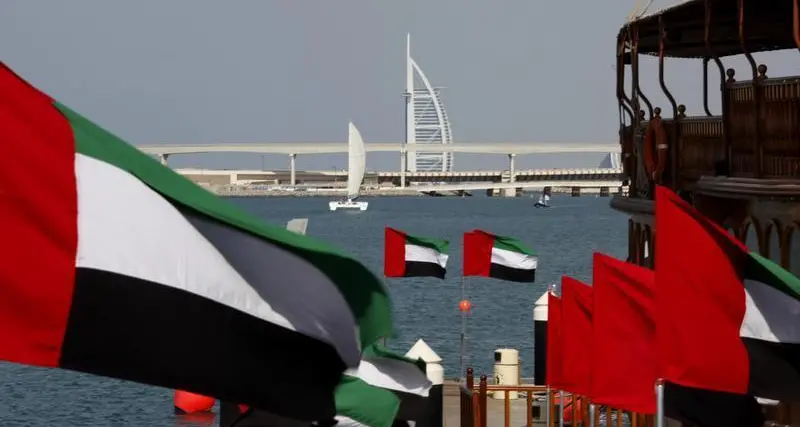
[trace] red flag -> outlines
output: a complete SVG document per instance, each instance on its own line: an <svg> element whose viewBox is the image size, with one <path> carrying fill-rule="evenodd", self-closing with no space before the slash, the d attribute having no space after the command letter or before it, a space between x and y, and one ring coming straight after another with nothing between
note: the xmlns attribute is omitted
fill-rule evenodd
<svg viewBox="0 0 800 427"><path fill-rule="evenodd" d="M798 396L796 358L784 343L769 342L769 338L786 331L796 331L796 291L781 295L777 290L800 286L795 278L776 265L755 254L748 254L748 249L723 229L706 218L672 191L660 186L656 189L656 289L654 301L656 332L657 372L665 381L665 411L668 416L697 425L713 426L762 426L765 419L753 395L779 399ZM769 331L763 340L758 338L764 331ZM788 287L784 280L788 277L793 284Z"/></svg>
<svg viewBox="0 0 800 427"><path fill-rule="evenodd" d="M493 235L478 230L474 230L463 234L463 245L464 251L462 271L464 276L482 276L489 277L490 275L493 240Z"/></svg>
<svg viewBox="0 0 800 427"><path fill-rule="evenodd" d="M654 305L655 271L616 259L595 252L593 266L593 329L591 357L591 386L589 395L595 403L629 411L654 415L656 408L654 385L657 379L656 366Z"/></svg>
<svg viewBox="0 0 800 427"><path fill-rule="evenodd" d="M584 396L588 395L589 389L591 355L593 292L590 286L570 277L564 276L562 282L562 353L561 376L563 389Z"/></svg>
<svg viewBox="0 0 800 427"><path fill-rule="evenodd" d="M559 297L548 291L548 313L547 336L545 383L554 389L562 389L561 373L562 367L562 353L561 355L562 343L561 327L562 319L562 305Z"/></svg>

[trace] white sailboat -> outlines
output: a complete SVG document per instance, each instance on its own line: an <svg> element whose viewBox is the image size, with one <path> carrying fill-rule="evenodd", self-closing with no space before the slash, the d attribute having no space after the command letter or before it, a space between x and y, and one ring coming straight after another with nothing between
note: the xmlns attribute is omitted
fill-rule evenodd
<svg viewBox="0 0 800 427"><path fill-rule="evenodd" d="M534 207L539 208L546 208L550 207L549 203L550 197L547 193L543 193L539 198L537 202L534 205Z"/></svg>
<svg viewBox="0 0 800 427"><path fill-rule="evenodd" d="M368 202L355 200L359 197L361 184L362 184L366 170L366 152L363 140L360 133L353 123L350 121L348 136L348 169L347 192L346 199L328 202L330 211L336 211L340 209L366 211L368 207Z"/></svg>

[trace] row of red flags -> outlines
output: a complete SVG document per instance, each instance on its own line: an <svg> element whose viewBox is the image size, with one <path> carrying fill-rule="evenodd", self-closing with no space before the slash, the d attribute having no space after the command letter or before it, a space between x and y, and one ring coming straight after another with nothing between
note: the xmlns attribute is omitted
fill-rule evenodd
<svg viewBox="0 0 800 427"><path fill-rule="evenodd" d="M645 414L654 414L656 407L654 390L657 377L654 347L655 327L652 310L653 302L654 274L652 270L596 253L594 257L593 287L569 277L562 277L560 298L550 291L548 297L547 383L551 388L569 391L578 395L589 397L594 403Z"/></svg>
<svg viewBox="0 0 800 427"><path fill-rule="evenodd" d="M656 414L656 382L660 380L683 387L706 390L716 395L734 396L749 404L747 417L760 417L755 398L746 395L748 375L746 358L741 364L742 349L737 330L729 328L723 316L732 300L716 289L735 289L736 268L729 253L747 249L723 229L705 218L673 192L660 186L656 191L655 227L655 271L599 253L594 253L592 287L571 277L563 277L559 297L549 290L546 382L552 389L568 391L587 398L596 404L643 414ZM715 419L716 414L687 414L690 419ZM735 425L758 425L757 421L747 422L736 420ZM713 408L691 408L706 413Z"/></svg>

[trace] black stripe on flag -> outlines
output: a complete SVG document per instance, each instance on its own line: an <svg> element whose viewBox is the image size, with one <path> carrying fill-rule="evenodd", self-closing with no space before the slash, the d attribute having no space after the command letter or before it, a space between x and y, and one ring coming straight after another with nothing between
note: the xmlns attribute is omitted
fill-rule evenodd
<svg viewBox="0 0 800 427"><path fill-rule="evenodd" d="M750 367L749 386L749 392L763 398L779 400L800 401L798 394L798 384L800 384L800 345L793 343L781 343L742 337L741 339L746 348Z"/></svg>
<svg viewBox="0 0 800 427"><path fill-rule="evenodd" d="M760 427L764 425L765 419L760 406L754 396L727 393L682 386L667 382L664 387L664 395L665 413L667 417L685 423L707 427Z"/></svg>
<svg viewBox="0 0 800 427"><path fill-rule="evenodd" d="M439 264L426 262L414 261L405 261L405 268L404 277L434 277L444 279L446 274L446 269Z"/></svg>
<svg viewBox="0 0 800 427"><path fill-rule="evenodd" d="M95 374L162 386L186 385L179 388L229 401L267 408L279 415L308 420L331 418L335 416L334 392L346 367L333 347L323 342L265 321L227 306L182 290L139 279L99 270L77 268L74 293L62 350L60 367ZM203 378L197 374L206 370L209 374Z"/></svg>
<svg viewBox="0 0 800 427"><path fill-rule="evenodd" d="M490 269L490 277L501 280L517 282L534 282L536 269L526 270L512 268L498 264L492 263Z"/></svg>
<svg viewBox="0 0 800 427"><path fill-rule="evenodd" d="M437 415L441 421L442 411L437 409L442 408L443 386L442 384L432 386L427 397L411 393L393 391L400 400L400 405L396 419L403 421L412 421L421 426L432 425L440 425L442 422L436 423Z"/></svg>

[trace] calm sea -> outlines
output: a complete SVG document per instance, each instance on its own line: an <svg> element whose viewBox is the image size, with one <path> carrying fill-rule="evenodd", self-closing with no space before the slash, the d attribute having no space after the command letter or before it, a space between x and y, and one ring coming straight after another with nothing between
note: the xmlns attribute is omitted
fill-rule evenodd
<svg viewBox="0 0 800 427"><path fill-rule="evenodd" d="M421 337L443 358L447 377L457 377L459 372L461 320L458 305L461 295L461 237L463 232L477 228L522 239L540 256L536 284L523 284L468 278L467 295L473 306L467 327L469 362L478 371L490 373L494 349L504 347L519 348L524 377L532 377L532 304L545 290L548 283L558 281L561 275L571 275L591 283L591 254L597 250L623 259L627 250L627 218L608 207L609 198L554 196L551 209L533 209L531 198L372 198L367 212L328 212L326 198L272 198L234 199L234 203L274 224L283 225L292 218L309 217L308 234L339 246L381 275L383 259L383 228L388 225L416 235L446 238L451 241L448 280L424 279L387 279L392 294L399 336L388 343L393 349L404 352ZM197 426L215 426L213 418L184 419L173 416L171 390L63 371L31 368L0 363L0 427Z"/></svg>

